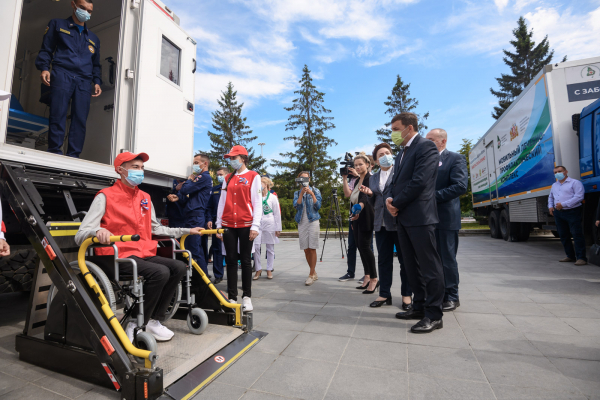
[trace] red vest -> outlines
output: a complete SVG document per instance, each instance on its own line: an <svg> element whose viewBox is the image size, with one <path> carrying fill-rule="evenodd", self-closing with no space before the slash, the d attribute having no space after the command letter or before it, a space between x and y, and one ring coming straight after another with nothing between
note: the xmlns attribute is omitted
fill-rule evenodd
<svg viewBox="0 0 600 400"><path fill-rule="evenodd" d="M112 187L101 190L98 194L103 193L106 197L106 209L101 221L101 227L106 229L116 236L140 234L141 239L137 242L116 242L119 252L119 258L134 256L144 258L155 256L157 251L157 242L152 240L151 215L151 200L150 195L142 191L137 187L130 189L119 180ZM114 252L112 248L97 248L96 255L112 255Z"/></svg>
<svg viewBox="0 0 600 400"><path fill-rule="evenodd" d="M251 189L254 179L259 176L257 172L253 171L249 171L241 175L236 175L229 181L230 174L226 175L225 182L229 182L226 186L227 192L225 204L222 217L222 225L225 227L235 228L250 227L253 221L253 210L251 194Z"/></svg>

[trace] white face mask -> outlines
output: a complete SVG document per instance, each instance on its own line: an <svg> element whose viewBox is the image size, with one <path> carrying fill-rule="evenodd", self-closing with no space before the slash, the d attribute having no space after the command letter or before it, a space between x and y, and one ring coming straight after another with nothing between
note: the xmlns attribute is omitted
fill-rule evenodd
<svg viewBox="0 0 600 400"><path fill-rule="evenodd" d="M387 154L386 155L380 156L378 160L381 167L386 168L391 167L394 163L393 155Z"/></svg>

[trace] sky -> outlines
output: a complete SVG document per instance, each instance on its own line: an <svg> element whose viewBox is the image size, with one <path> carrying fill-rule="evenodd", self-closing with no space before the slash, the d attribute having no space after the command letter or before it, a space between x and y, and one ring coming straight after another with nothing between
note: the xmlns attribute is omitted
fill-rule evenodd
<svg viewBox="0 0 600 400"><path fill-rule="evenodd" d="M419 101L417 113L431 113L425 124L430 128L444 128L448 133L448 150L458 150L463 138L477 141L494 123L491 113L497 102L488 89L498 87L495 78L509 71L502 59L502 49L512 50L510 42L519 15L525 18L537 43L547 35L556 61L567 55L570 61L600 55L600 0L477 0L317 0L164 0L180 18L182 27L197 40L196 105L194 150L210 149L207 132L211 127L211 113L218 107L217 100L230 80L238 93L238 100L244 103L243 114L257 139L253 147L260 152L259 142L265 142L264 155L268 160L281 159L279 154L294 149L293 142L283 140L290 133L284 130L289 114L284 108L290 106L298 89L303 65L308 65L317 88L324 93L325 107L331 110L336 128L327 133L339 144L328 149L332 157L340 157L347 151L364 151L370 154L377 141L375 131L389 121L384 104L399 74L405 83L410 83L411 96Z"/></svg>

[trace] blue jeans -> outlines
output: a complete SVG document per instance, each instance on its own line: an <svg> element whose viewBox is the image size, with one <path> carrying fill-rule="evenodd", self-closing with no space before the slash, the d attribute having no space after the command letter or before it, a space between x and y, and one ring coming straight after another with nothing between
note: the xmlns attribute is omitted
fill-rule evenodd
<svg viewBox="0 0 600 400"><path fill-rule="evenodd" d="M349 232L348 237L347 260L348 268L347 273L352 277L356 276L355 275L357 246L352 229L352 224L353 223L349 222L348 231ZM373 251L373 240L371 236L371 251Z"/></svg>
<svg viewBox="0 0 600 400"><path fill-rule="evenodd" d="M576 208L567 210L554 210L554 216L558 233L566 254L570 258L578 261L579 259L587 261L586 252L585 241L582 224L582 215L583 207L581 206ZM573 248L572 236L575 248Z"/></svg>
<svg viewBox="0 0 600 400"><path fill-rule="evenodd" d="M459 296L458 290L459 282L459 278L458 265L456 259L459 241L458 232L457 230L446 230L436 229L435 233L437 244L437 249L441 259L444 273L445 292L444 301L459 301Z"/></svg>
<svg viewBox="0 0 600 400"><path fill-rule="evenodd" d="M380 231L375 233L376 242L378 251L378 263L380 286L379 296L385 298L391 298L391 289L393 277L393 260L394 246L396 246L398 258L400 264L401 296L412 296L412 292L408 280L401 253L399 243L398 236L396 231L388 231L382 226Z"/></svg>

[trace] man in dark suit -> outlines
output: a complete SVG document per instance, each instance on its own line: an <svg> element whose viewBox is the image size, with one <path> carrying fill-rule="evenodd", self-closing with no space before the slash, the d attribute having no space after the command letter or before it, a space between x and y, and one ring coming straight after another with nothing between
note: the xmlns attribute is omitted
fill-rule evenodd
<svg viewBox="0 0 600 400"><path fill-rule="evenodd" d="M446 150L447 136L447 131L438 128L430 131L426 137L435 144L440 154L437 180L435 189L439 221L436 231L437 248L443 265L445 292L443 303L443 312L452 311L460 306L458 289L459 283L459 274L456 258L459 240L458 233L461 228L461 213L459 197L467 191L468 177L466 159L463 155Z"/></svg>
<svg viewBox="0 0 600 400"><path fill-rule="evenodd" d="M399 146L404 146L404 150L399 153L396 158L391 192L392 198L386 199L386 205L391 214L397 217L397 228L400 247L406 267L407 276L414 294L412 310L396 313L398 319L419 319L418 323L411 327L412 333L428 333L443 327L442 303L444 295L443 273L441 261L436 247L435 226L439 222L435 197L435 184L438 171L439 153L434 143L417 134L418 120L416 114L404 112L392 118L392 140Z"/></svg>

